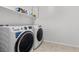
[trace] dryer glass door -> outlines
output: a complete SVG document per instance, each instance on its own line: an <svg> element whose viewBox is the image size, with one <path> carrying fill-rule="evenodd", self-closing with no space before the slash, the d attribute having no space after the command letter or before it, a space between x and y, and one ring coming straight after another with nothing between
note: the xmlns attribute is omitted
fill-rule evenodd
<svg viewBox="0 0 79 59"><path fill-rule="evenodd" d="M39 30L38 28L37 35L37 40L40 41L42 40L43 36L43 29L41 27Z"/></svg>

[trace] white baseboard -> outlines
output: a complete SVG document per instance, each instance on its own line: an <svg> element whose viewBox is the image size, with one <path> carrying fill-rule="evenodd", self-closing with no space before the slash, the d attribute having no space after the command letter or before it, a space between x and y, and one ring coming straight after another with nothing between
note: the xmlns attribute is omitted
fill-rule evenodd
<svg viewBox="0 0 79 59"><path fill-rule="evenodd" d="M72 47L79 48L79 45L75 45L64 43L60 42L56 42L45 40L44 41L56 44L65 45L63 46L68 46Z"/></svg>

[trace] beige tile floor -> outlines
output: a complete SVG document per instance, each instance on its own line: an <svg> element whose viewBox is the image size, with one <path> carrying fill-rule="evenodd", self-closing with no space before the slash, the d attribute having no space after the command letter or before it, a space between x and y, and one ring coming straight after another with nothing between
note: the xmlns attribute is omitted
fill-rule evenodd
<svg viewBox="0 0 79 59"><path fill-rule="evenodd" d="M35 52L79 52L79 48L67 46L62 45L53 43L45 42L43 42L41 46L34 51Z"/></svg>

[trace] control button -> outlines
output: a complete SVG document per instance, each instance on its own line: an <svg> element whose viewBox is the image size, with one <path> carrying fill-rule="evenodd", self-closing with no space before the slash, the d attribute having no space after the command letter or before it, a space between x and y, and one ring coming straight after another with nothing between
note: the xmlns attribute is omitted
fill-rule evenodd
<svg viewBox="0 0 79 59"><path fill-rule="evenodd" d="M32 26L29 26L29 29L32 29Z"/></svg>
<svg viewBox="0 0 79 59"><path fill-rule="evenodd" d="M14 30L13 26L12 29Z"/></svg>
<svg viewBox="0 0 79 59"><path fill-rule="evenodd" d="M25 30L27 30L27 27L24 27Z"/></svg>
<svg viewBox="0 0 79 59"><path fill-rule="evenodd" d="M10 26L8 24L4 26Z"/></svg>
<svg viewBox="0 0 79 59"><path fill-rule="evenodd" d="M23 28L20 29L23 30Z"/></svg>
<svg viewBox="0 0 79 59"><path fill-rule="evenodd" d="M5 25L0 25L0 26L4 26Z"/></svg>

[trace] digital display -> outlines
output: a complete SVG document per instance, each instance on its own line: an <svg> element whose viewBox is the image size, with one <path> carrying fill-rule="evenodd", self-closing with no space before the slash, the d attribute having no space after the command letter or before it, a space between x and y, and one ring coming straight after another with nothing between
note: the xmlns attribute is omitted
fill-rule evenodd
<svg viewBox="0 0 79 59"><path fill-rule="evenodd" d="M17 32L15 33L16 37L17 38L20 34L22 32Z"/></svg>

